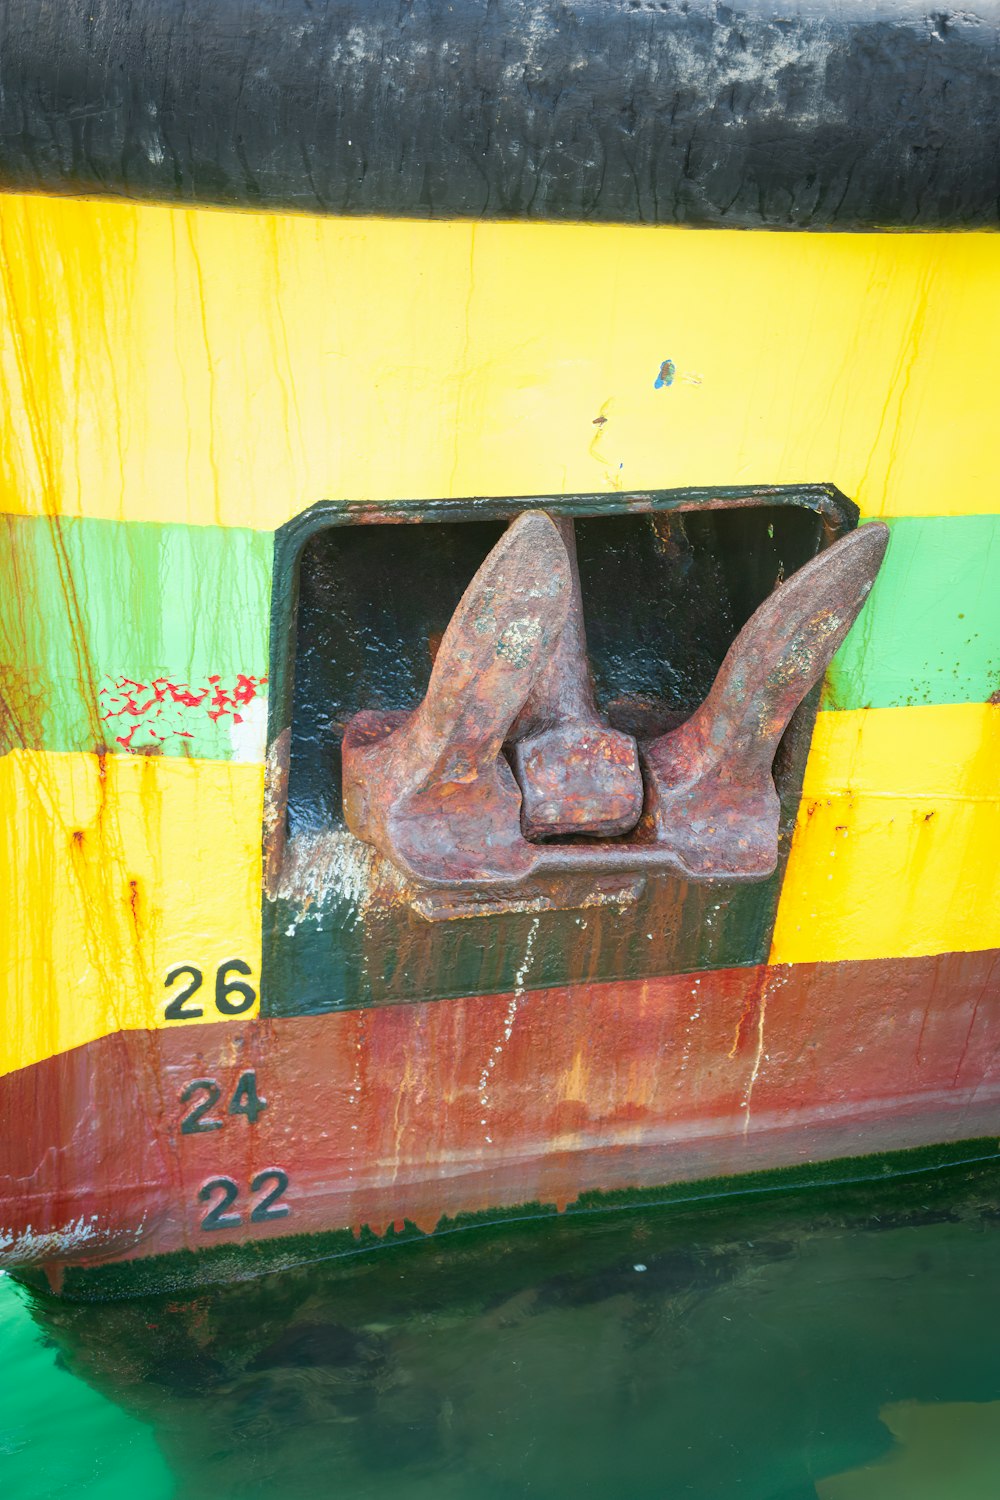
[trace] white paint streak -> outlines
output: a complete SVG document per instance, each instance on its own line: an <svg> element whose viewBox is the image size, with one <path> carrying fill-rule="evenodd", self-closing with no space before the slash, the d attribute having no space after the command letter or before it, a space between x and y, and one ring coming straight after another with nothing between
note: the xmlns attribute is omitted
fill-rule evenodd
<svg viewBox="0 0 1000 1500"><path fill-rule="evenodd" d="M520 1003L523 998L526 980L532 966L534 945L539 926L539 918L535 917L531 923L521 964L515 974L514 988L505 1014L501 1041L495 1044L481 1071L478 1087L479 1104L483 1113L480 1122L482 1126L488 1127L489 1091L490 1076L511 1037ZM487 1132L484 1137L486 1143L492 1144L492 1137Z"/></svg>
<svg viewBox="0 0 1000 1500"><path fill-rule="evenodd" d="M240 717L242 722L228 721L233 761L241 763L263 764L265 759L267 734L268 702L266 696L259 696L243 707Z"/></svg>
<svg viewBox="0 0 1000 1500"><path fill-rule="evenodd" d="M771 989L780 988L787 982L785 977L769 978L763 983L759 999L757 1023L757 1042L755 1055L741 1107L744 1111L743 1135L746 1136L750 1127L753 1093L763 1062L768 1061L768 1055L765 1051L765 1025L768 997Z"/></svg>
<svg viewBox="0 0 1000 1500"><path fill-rule="evenodd" d="M142 1235L145 1225L145 1216L138 1226L130 1230L113 1229L98 1223L96 1214L87 1219L82 1216L57 1229L37 1233L30 1224L17 1233L0 1228L0 1260L8 1267L13 1268L57 1260L76 1258L82 1254L99 1255L102 1251L119 1253L135 1244Z"/></svg>
<svg viewBox="0 0 1000 1500"><path fill-rule="evenodd" d="M757 1045L756 1052L743 1103L744 1114L743 1135L747 1135L750 1123L753 1091L757 1080L764 1055L764 1034L767 1000L766 990L762 990L758 1008Z"/></svg>
<svg viewBox="0 0 1000 1500"><path fill-rule="evenodd" d="M363 917L371 899L376 852L371 846L357 839L345 829L298 836L287 848L278 895L298 908L286 933L289 937L308 918L322 927L323 915L334 905L342 907L337 919L351 921Z"/></svg>

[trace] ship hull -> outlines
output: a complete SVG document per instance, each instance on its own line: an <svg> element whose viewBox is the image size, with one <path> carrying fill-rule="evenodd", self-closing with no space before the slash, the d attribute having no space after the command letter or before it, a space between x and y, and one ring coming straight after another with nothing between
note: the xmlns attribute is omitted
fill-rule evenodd
<svg viewBox="0 0 1000 1500"><path fill-rule="evenodd" d="M277 1263L511 1215L575 1212L634 1196L755 1190L772 1174L868 1173L991 1150L1000 1130L1000 797L1000 514L996 486L998 28L992 16L947 15L905 0L877 19L830 6L789 18L760 7L524 4L503 16L468 0L406 12L349 1L111 3L106 17L17 9L0 50L0 410L0 988L0 1266L81 1295L242 1274L266 1253ZM528 848L516 806L517 724L549 734L535 691L556 660L556 608L546 610L549 657L500 724L510 682L496 662L468 720L482 732L433 786L468 789L482 763L506 790L506 846L543 873L523 880L484 858L485 836L453 838L443 798L414 844L400 828L419 801L419 733L367 761L357 726L409 733L443 648L455 679L495 601L481 579L512 523L563 548L530 598L572 576L576 692L604 744L631 745L634 846ZM833 660L782 643L782 604L823 573L826 549L856 548L885 557L855 623L817 608ZM752 723L765 744L752 794L718 745ZM736 699L752 678L772 707L794 677L803 691L781 716ZM713 740L700 717L722 681L730 718ZM484 609L448 638L473 579ZM763 609L772 661L744 645ZM663 746L684 725L688 753Z"/></svg>
<svg viewBox="0 0 1000 1500"><path fill-rule="evenodd" d="M267 1245L271 1263L310 1257L309 1238L344 1231L344 1241L427 1233L476 1218L557 1211L688 1183L696 1193L738 1189L740 1176L980 1138L994 1131L1000 1100L1000 1060L997 1056L1000 954L991 952L891 962L754 967L617 983L163 1031L120 1032L0 1080L0 1109L23 1127L7 1146L5 1168L17 1188L0 1234L10 1265L44 1267L57 1286L70 1267L78 1290L87 1286L86 1270L110 1262L147 1262L143 1285L176 1283L178 1251L194 1280L231 1273L232 1261L198 1252ZM262 1220L253 1222L254 1209L280 1185ZM245 1111L250 1096L260 1110L252 1123ZM242 1079L242 1111L230 1112ZM852 1175L878 1170L852 1161Z"/></svg>

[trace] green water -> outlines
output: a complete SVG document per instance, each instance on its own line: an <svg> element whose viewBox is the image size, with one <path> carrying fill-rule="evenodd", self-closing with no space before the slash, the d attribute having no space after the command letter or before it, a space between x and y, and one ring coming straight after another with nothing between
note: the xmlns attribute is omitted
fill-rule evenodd
<svg viewBox="0 0 1000 1500"><path fill-rule="evenodd" d="M290 1500L334 1496L360 1500L574 1500L582 1495L641 1500L1000 1500L1000 1171L995 1162L872 1185L768 1196L693 1209L639 1209L486 1229L307 1266L225 1288L98 1305L61 1303L0 1279L0 1495L9 1500L72 1496L152 1500Z"/></svg>

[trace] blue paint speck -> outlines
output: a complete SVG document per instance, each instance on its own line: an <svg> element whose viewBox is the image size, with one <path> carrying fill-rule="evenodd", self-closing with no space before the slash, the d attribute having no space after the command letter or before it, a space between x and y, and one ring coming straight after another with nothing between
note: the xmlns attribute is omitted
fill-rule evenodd
<svg viewBox="0 0 1000 1500"><path fill-rule="evenodd" d="M659 389L671 386L673 382L675 374L675 365L672 360L667 359L662 362L659 373L654 383L654 388Z"/></svg>

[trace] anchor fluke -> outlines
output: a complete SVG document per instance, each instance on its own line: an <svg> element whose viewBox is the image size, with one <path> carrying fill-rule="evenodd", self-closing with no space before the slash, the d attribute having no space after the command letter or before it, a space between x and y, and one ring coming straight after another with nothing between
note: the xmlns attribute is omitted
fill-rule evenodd
<svg viewBox="0 0 1000 1500"><path fill-rule="evenodd" d="M651 823L657 842L667 845L693 874L770 874L777 861L779 802L771 772L777 745L795 709L823 674L850 629L874 583L888 543L888 527L873 522L840 539L798 570L760 605L730 647L707 698L688 721L646 746L643 757L647 794L645 818Z"/></svg>
<svg viewBox="0 0 1000 1500"><path fill-rule="evenodd" d="M442 639L424 700L414 712L361 712L348 723L343 742L344 806L348 829L374 845L406 873L426 884L509 881L528 873L536 853L521 834L521 795L501 748L561 635L570 606L572 576L565 545L553 520L543 512L527 512L514 521L481 566L460 601Z"/></svg>

